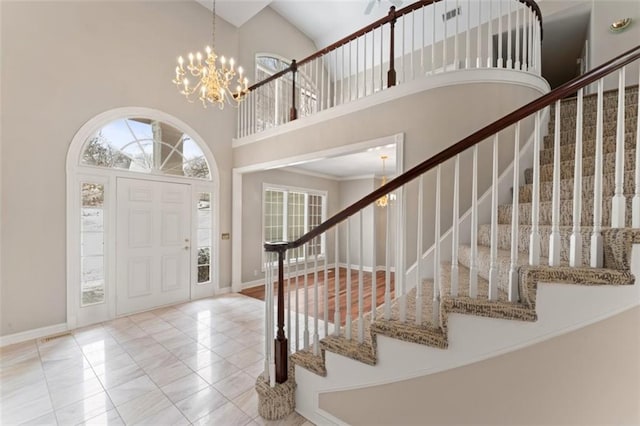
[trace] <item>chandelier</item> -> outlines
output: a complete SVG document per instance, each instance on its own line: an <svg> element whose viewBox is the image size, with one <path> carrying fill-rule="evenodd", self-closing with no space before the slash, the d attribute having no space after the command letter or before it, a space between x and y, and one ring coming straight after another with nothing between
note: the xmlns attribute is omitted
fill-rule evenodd
<svg viewBox="0 0 640 426"><path fill-rule="evenodd" d="M390 201L394 201L396 197L395 198L395 194L386 194L382 196L375 201L375 204L380 207L387 207ZM379 158L381 158L383 166L382 175L383 173L381 186L383 186L387 183L387 179L385 171L385 162L388 158L388 155L383 155Z"/></svg>
<svg viewBox="0 0 640 426"><path fill-rule="evenodd" d="M198 51L194 56L193 52L188 54L188 64L181 55L175 70L176 74L173 82L181 93L192 103L192 97L198 97L206 109L208 103L219 106L223 110L225 103L237 105L244 99L249 92L248 87L248 79L243 76L243 67L238 67L236 72L234 59L230 58L228 62L224 56L220 57L220 67L216 66L218 56L215 52L216 1L213 0L212 17L212 45L205 48L206 57ZM194 85L190 83L187 74L197 79ZM236 87L232 90L233 81L237 74Z"/></svg>

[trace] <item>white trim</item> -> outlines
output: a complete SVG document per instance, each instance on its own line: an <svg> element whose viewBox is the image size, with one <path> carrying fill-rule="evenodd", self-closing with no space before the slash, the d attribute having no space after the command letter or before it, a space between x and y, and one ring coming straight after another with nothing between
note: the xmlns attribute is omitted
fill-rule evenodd
<svg viewBox="0 0 640 426"><path fill-rule="evenodd" d="M284 167L274 168L275 169L279 169L285 172L287 172L315 177L330 180L340 180L340 178L336 176L328 174L321 173L298 168L293 166L282 166Z"/></svg>
<svg viewBox="0 0 640 426"><path fill-rule="evenodd" d="M191 274L190 293L190 300L215 295L219 289L220 281L219 257L220 253L219 231L220 227L220 179L218 167L213 154L203 138L191 127L179 119L159 110L142 107L123 107L110 110L97 115L81 126L72 139L66 158L67 187L66 191L67 251L67 326L72 329L78 326L79 305L77 295L80 266L79 262L80 244L78 232L80 209L80 177L85 181L95 180L105 184L105 216L108 220L105 224L105 283L106 311L99 314L100 318L95 318L96 322L116 318L115 270L116 234L115 194L117 177L187 184L191 186L191 192L194 198L197 192L211 192L212 234L211 282L204 284L197 284L197 274ZM113 121L128 117L140 117L162 121L188 134L202 151L208 164L211 180L133 172L125 170L103 168L81 165L79 161L85 142L103 126ZM197 241L197 220L192 223L192 243ZM197 256L197 247L192 252L192 265ZM192 207L195 216L195 203Z"/></svg>
<svg viewBox="0 0 640 426"><path fill-rule="evenodd" d="M39 328L3 336L0 336L0 347L6 346L31 340L36 339L69 331L66 323L63 323Z"/></svg>
<svg viewBox="0 0 640 426"><path fill-rule="evenodd" d="M542 77L523 71L504 69L474 69L468 69L451 71L415 80L386 89L348 103L329 108L312 115L306 116L260 132L240 138L233 138L231 147L235 148L253 143L319 123L337 118L421 92L443 87L466 84L493 83L510 84L542 90L546 87L547 83Z"/></svg>
<svg viewBox="0 0 640 426"><path fill-rule="evenodd" d="M359 180L370 179L374 179L376 178L375 174L365 174L367 175L350 176L337 178L338 181L348 181Z"/></svg>

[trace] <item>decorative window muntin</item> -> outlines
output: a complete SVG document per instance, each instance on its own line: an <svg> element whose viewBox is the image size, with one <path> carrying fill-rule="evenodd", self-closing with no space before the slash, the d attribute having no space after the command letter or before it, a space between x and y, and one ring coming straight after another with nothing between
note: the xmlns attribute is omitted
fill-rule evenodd
<svg viewBox="0 0 640 426"><path fill-rule="evenodd" d="M199 192L197 200L197 281L198 284L203 284L211 281L212 267L211 259L213 246L212 235L212 219L211 192Z"/></svg>
<svg viewBox="0 0 640 426"><path fill-rule="evenodd" d="M105 302L105 253L104 249L105 231L105 185L101 183L87 182L81 182L80 240L81 244L80 251L80 290L81 306L95 305Z"/></svg>
<svg viewBox="0 0 640 426"><path fill-rule="evenodd" d="M189 136L167 123L147 118L130 117L113 121L104 126L85 142L82 153L80 164L90 166L121 169L135 172L186 177L210 180L211 176L210 170L204 154L196 142Z"/></svg>

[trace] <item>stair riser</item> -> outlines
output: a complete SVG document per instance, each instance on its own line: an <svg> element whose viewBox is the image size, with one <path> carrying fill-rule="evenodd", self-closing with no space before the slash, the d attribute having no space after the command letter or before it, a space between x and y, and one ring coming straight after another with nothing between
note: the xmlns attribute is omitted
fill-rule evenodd
<svg viewBox="0 0 640 426"><path fill-rule="evenodd" d="M560 255L561 261L565 262L569 261L571 229L565 227L560 230L560 242L561 248ZM530 226L520 225L518 232L518 251L522 253L530 253L529 243L531 230ZM511 226L503 225L499 225L498 230L498 248L502 250L511 250ZM588 228L581 228L582 243L582 255L583 263L589 259L590 253L590 241L592 229ZM551 231L551 227L541 227L539 231L541 238L541 257L549 258L549 236ZM490 246L490 225L483 225L479 228L478 235L478 245Z"/></svg>
<svg viewBox="0 0 640 426"><path fill-rule="evenodd" d="M560 145L575 144L575 128L560 132ZM603 129L603 138L616 137L617 133L617 123L614 121L604 122ZM596 136L596 124L590 125L585 124L583 127L583 141L595 140ZM550 131L547 135L543 137L543 141L542 145L544 149L552 148L554 145L554 140L555 136L553 131ZM625 124L625 138L630 138L635 139L636 131L636 125Z"/></svg>
<svg viewBox="0 0 640 426"><path fill-rule="evenodd" d="M605 110L613 108L617 108L618 98L618 94L617 90L614 92L605 93L603 97L603 109ZM637 105L638 93L638 87L625 89L625 95L624 97L626 106ZM590 111L596 111L597 105L597 96L589 96L583 97L583 109L585 112ZM561 116L565 111L570 112L575 112L577 108L577 98L563 100L561 106ZM552 113L555 113L555 104L550 107Z"/></svg>
<svg viewBox="0 0 640 426"><path fill-rule="evenodd" d="M570 179L574 177L575 167L573 161L566 161L561 163L560 174L560 179ZM582 163L582 176L593 176L595 169L595 157L584 157ZM604 174L615 173L615 152L604 155L603 170ZM547 164L540 167L540 182L553 181L553 173L554 169L553 164ZM635 150L627 150L625 153L625 158L624 171L630 171L634 170L635 164ZM525 169L525 184L533 183L533 169Z"/></svg>
<svg viewBox="0 0 640 426"><path fill-rule="evenodd" d="M573 208L572 201L566 200L560 202L560 226L571 226L573 223ZM581 226L593 226L593 203L591 198L587 199L583 198L582 202L581 219ZM551 225L552 215L551 202L540 203L539 225ZM610 197L603 198L602 209L602 226L610 226L611 221L610 210L611 212L612 201ZM521 204L519 207L519 224L524 225L531 225L531 204ZM499 224L511 224L511 205L502 205L498 207L498 220ZM630 225L632 216L632 196L626 195L626 224Z"/></svg>
<svg viewBox="0 0 640 426"><path fill-rule="evenodd" d="M575 129L577 111L567 111L561 110L561 130L571 130L571 128ZM624 110L625 114L625 121L628 125L635 124L638 115L637 110L637 104L635 105L627 105ZM603 118L605 122L612 121L617 122L617 107L615 108L610 108L603 111ZM594 111L590 112L583 112L583 125L596 122L597 116L597 112ZM550 118L548 130L551 132L555 129L555 115Z"/></svg>
<svg viewBox="0 0 640 426"><path fill-rule="evenodd" d="M560 146L561 161L573 161L575 157L575 144L568 144ZM542 150L540 153L540 163L543 165L548 164L552 164L554 160L554 148L552 147ZM587 141L583 141L582 158L595 156L595 140L589 140ZM616 151L616 137L608 137L603 142L603 150L605 154L611 153ZM625 142L625 150L631 150L636 148L636 140L630 137Z"/></svg>
<svg viewBox="0 0 640 426"><path fill-rule="evenodd" d="M509 274L510 265L507 261L499 258L497 265L498 269L498 288L508 292ZM490 261L488 256L479 255L477 261L478 275L487 280L489 279ZM470 268L470 248L467 246L460 246L459 251L459 263L465 267ZM528 259L521 258L517 260L519 265L523 265L528 263Z"/></svg>
<svg viewBox="0 0 640 426"><path fill-rule="evenodd" d="M573 200L574 179L566 179L561 181L560 186L560 200ZM612 172L603 176L603 195L606 197L613 197L615 186L615 176ZM587 176L582 178L582 190L583 198L593 197L594 176ZM541 182L540 189L540 200L543 202L552 200L553 182L548 181L546 182ZM631 194L635 192L635 172L631 171L624 174L624 194ZM532 184L528 184L520 187L519 202L524 203L530 203L532 200Z"/></svg>

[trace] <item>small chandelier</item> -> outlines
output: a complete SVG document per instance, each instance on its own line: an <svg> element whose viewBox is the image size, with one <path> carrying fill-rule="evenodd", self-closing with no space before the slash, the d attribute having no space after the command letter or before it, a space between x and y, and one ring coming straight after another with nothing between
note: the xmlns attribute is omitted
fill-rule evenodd
<svg viewBox="0 0 640 426"><path fill-rule="evenodd" d="M386 194L377 199L374 203L379 207L387 207L390 201L394 201L396 197L392 192L391 194ZM387 179L385 171L385 162L388 158L388 155L383 155L379 158L381 158L383 164L382 168L383 168L382 174L383 173L381 186L383 186L387 183Z"/></svg>
<svg viewBox="0 0 640 426"><path fill-rule="evenodd" d="M189 53L185 71L185 61L181 55L178 59L178 65L175 70L176 74L172 81L183 95L192 103L192 95L197 96L206 109L208 103L218 105L220 109L224 108L225 102L235 106L240 103L249 92L248 87L248 79L243 76L243 67L238 67L236 72L234 59L230 58L227 62L224 56L220 56L220 69L216 63L218 56L214 51L215 45L216 13L215 0L213 0L212 17L212 46L205 47L206 58L199 51L195 54ZM196 83L192 85L187 78L187 71L196 79ZM237 77L235 91L230 87L237 73Z"/></svg>

